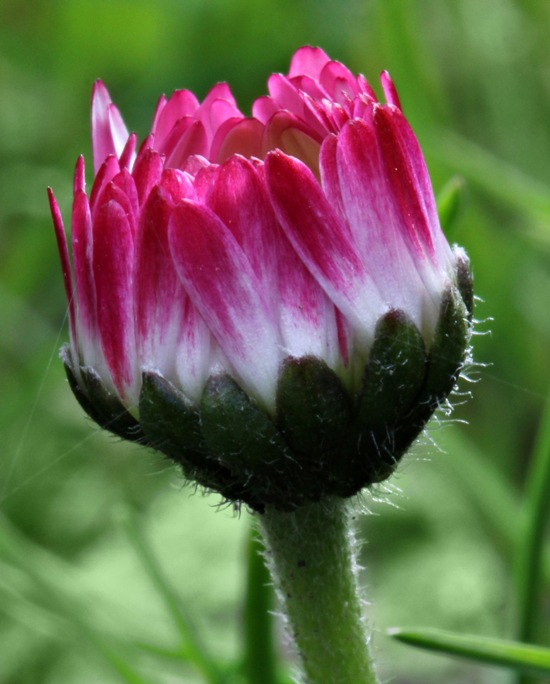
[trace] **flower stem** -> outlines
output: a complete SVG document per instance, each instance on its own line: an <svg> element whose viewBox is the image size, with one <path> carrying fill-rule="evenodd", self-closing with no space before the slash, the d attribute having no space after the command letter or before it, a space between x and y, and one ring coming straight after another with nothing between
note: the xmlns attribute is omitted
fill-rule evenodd
<svg viewBox="0 0 550 684"><path fill-rule="evenodd" d="M369 640L358 588L354 538L351 531L349 505L343 498L305 505L291 513L268 509L258 517L266 545L266 558L284 607L302 664L306 684L376 684L377 680L369 648Z"/></svg>

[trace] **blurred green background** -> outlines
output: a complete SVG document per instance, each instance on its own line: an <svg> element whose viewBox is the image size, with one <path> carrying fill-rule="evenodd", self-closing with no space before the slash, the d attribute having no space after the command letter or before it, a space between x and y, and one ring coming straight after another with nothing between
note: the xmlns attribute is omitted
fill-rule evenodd
<svg viewBox="0 0 550 684"><path fill-rule="evenodd" d="M211 649L230 659L240 651L247 513L240 516L184 486L177 472L152 453L102 434L83 414L68 389L56 351L67 338L64 295L46 197L46 185L52 185L67 219L70 210L72 173L78 153L90 158L89 99L93 80L103 78L131 130L146 134L158 95L186 86L202 97L214 82L227 79L245 113L272 71L286 71L292 51L304 43L319 45L354 71L364 73L379 93L378 73L388 68L398 87L403 107L424 148L436 193L457 173L466 180L463 206L449 238L465 247L473 263L478 301L475 358L480 365L469 374L478 384L461 383L474 396L456 408L452 420L434 421L390 485L364 497L371 514L360 519L364 578L372 604L365 608L375 629L374 646L384 679L399 684L442 682L504 683L506 676L497 670L476 668L394 644L384 631L392 625L424 625L497 636L510 636L514 609L512 585L514 545L525 475L550 377L550 4L544 0L255 0L0 0L0 684L118 683L89 629L117 649L127 648L147 682L201 682L192 670L140 655L133 642L169 646L174 629L120 522L121 510L138 510L146 535ZM544 604L540 641L548 644L548 603Z"/></svg>

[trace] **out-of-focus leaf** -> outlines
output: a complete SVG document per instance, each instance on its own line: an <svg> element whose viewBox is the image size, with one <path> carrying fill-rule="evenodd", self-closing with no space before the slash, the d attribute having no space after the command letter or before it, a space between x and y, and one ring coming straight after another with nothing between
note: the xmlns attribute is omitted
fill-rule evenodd
<svg viewBox="0 0 550 684"><path fill-rule="evenodd" d="M527 673L550 676L550 649L509 641L474 635L465 635L429 628L414 628L410 629L394 628L388 630L388 634L399 641L411 645L433 651L467 659L484 664L503 667Z"/></svg>

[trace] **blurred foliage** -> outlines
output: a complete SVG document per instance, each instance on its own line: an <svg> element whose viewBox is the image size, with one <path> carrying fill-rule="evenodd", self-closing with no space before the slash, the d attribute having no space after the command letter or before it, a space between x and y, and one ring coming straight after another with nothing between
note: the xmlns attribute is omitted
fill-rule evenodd
<svg viewBox="0 0 550 684"><path fill-rule="evenodd" d="M55 593L65 589L111 645L133 641L169 648L174 633L168 616L115 517L121 506L140 512L146 537L210 647L228 660L239 652L247 515L236 516L228 509L216 512L217 497L192 496L175 471L153 454L101 434L84 417L67 388L56 350L66 338L65 302L44 190L51 184L67 217L73 165L79 152L89 156L89 95L94 79L103 78L132 130L145 134L159 93L187 86L203 96L215 81L228 80L243 110L263 91L269 72L286 70L291 53L301 44L315 44L368 77L379 93L378 72L387 67L397 84L403 106L424 148L436 192L458 174L467 184L451 235L471 256L476 280L478 331L474 344L475 367L471 370L473 398L456 407L453 425L437 421L389 486L365 497L372 514L361 519L370 618L376 629L375 645L384 678L399 684L441 682L503 682L498 670L483 670L408 649L383 636L389 625L413 624L504 637L513 632L512 567L515 527L533 440L550 378L550 4L543 0L422 0L263 0L33 0L0 0L0 433L2 437L0 505L7 524L0 525L0 684L82 684L121 681L94 641L38 590L30 569ZM194 670L166 662L163 672L143 655L143 669L153 682L199 682ZM19 540L19 561L10 555L10 540ZM547 619L538 641L549 644ZM540 613L548 616L548 590Z"/></svg>

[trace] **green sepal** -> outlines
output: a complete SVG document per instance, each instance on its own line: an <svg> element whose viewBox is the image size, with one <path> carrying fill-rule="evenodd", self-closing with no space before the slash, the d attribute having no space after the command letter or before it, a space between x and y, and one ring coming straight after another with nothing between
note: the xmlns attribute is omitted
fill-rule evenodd
<svg viewBox="0 0 550 684"><path fill-rule="evenodd" d="M276 399L277 422L292 450L296 455L308 480L308 488L316 485L319 497L326 493L339 494L347 489L346 484L352 477L351 466L345 452L352 424L352 408L350 396L335 372L321 359L311 356L297 358L288 357L285 361L278 381Z"/></svg>
<svg viewBox="0 0 550 684"><path fill-rule="evenodd" d="M426 401L433 406L432 411L446 399L454 387L464 363L471 335L471 326L467 309L461 293L455 287L451 287L443 293L439 317L433 342L428 357L428 368L425 385L422 392L422 401Z"/></svg>
<svg viewBox="0 0 550 684"><path fill-rule="evenodd" d="M455 246L454 253L456 261L456 270L457 286L467 311L468 315L468 320L472 320L474 305L474 298L473 279L468 258L464 252Z"/></svg>
<svg viewBox="0 0 550 684"><path fill-rule="evenodd" d="M356 424L357 448L360 461L358 465L368 484L386 479L394 469L405 448L400 442L399 433L417 399L425 378L427 358L424 342L421 333L409 317L402 310L391 310L377 321L374 341L365 370L363 385L358 399Z"/></svg>
<svg viewBox="0 0 550 684"><path fill-rule="evenodd" d="M440 312L433 343L428 355L427 368L424 384L412 410L399 433L399 447L406 450L423 429L435 411L442 405L454 388L465 361L471 333L471 326L465 304L460 293L453 286L444 292L440 307Z"/></svg>
<svg viewBox="0 0 550 684"><path fill-rule="evenodd" d="M203 432L208 447L219 459L246 487L247 491L253 492L251 496L243 495L243 500L254 507L256 500L264 504L273 504L280 508L292 508L296 505L294 491L300 502L308 497L302 482L296 487L293 483L299 475L300 469L282 435L266 413L257 406L231 377L225 374L210 376L206 384L200 407Z"/></svg>
<svg viewBox="0 0 550 684"><path fill-rule="evenodd" d="M162 452L175 461L180 463L199 460L204 458L205 445L202 436L199 413L190 400L171 383L159 374L152 372L145 372L142 376L142 387L139 400L140 423L152 447Z"/></svg>
<svg viewBox="0 0 550 684"><path fill-rule="evenodd" d="M64 365L69 384L75 397L85 412L101 427L124 439L144 443L144 436L139 423L125 408L118 397L105 386L98 373L92 368L84 366L79 367L78 373L74 371L67 344L61 350L60 355Z"/></svg>
<svg viewBox="0 0 550 684"><path fill-rule="evenodd" d="M140 419L142 428L148 439L150 446L161 452L182 467L183 473L189 480L193 480L202 486L213 489L230 499L238 499L242 497L243 489L229 470L222 465L208 449L202 432L201 421L198 409L188 398L171 383L159 374L152 372L145 372L142 377L142 388L139 401Z"/></svg>

